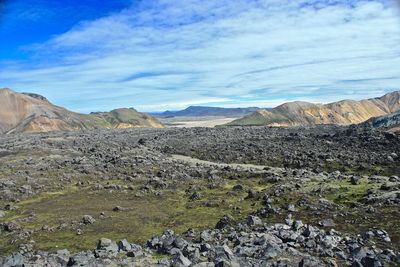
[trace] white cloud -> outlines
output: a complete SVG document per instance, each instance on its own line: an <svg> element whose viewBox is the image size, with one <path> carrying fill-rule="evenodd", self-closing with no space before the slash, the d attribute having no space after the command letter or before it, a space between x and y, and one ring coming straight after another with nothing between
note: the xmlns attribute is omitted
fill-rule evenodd
<svg viewBox="0 0 400 267"><path fill-rule="evenodd" d="M254 105L267 106L286 100L361 98L395 89L400 83L400 24L397 9L386 1L354 1L336 2L328 0L323 1L287 0L188 0L184 1L156 0L133 6L116 14L93 21L84 22L45 43L31 46L37 64L21 65L16 68L4 68L0 72L0 79L6 85L22 91L33 90L44 94L57 103L81 111L108 109L124 106L133 106L144 110L174 109L196 104L218 104L222 106L250 106Z"/></svg>

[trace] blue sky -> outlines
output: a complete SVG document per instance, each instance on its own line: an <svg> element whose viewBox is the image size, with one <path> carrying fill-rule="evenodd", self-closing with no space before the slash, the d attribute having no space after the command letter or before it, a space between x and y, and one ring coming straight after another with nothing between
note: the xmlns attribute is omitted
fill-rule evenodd
<svg viewBox="0 0 400 267"><path fill-rule="evenodd" d="M18 91L27 91L42 94L57 104L79 112L107 110L119 107L134 107L143 111L155 111L184 108L190 105L205 105L231 107L242 106L272 107L287 101L300 100L324 103L342 99L358 99L378 96L400 88L400 12L396 2L387 0L354 1L312 0L133 0L100 1L96 0L65 1L47 0L0 0L0 87L8 87Z"/></svg>

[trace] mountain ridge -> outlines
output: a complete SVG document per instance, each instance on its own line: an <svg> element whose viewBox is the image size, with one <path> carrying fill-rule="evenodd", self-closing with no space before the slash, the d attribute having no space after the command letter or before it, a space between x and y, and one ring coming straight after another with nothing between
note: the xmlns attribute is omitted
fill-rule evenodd
<svg viewBox="0 0 400 267"><path fill-rule="evenodd" d="M386 115L400 110L400 91L396 91L386 94L380 97L361 100L343 100L326 104L318 104L301 101L288 102L267 111L263 110L259 110L242 118L238 119L226 124L228 126L259 126L263 125L276 126L307 126L319 124L343 124L343 125L359 123L366 121L371 118Z"/></svg>
<svg viewBox="0 0 400 267"><path fill-rule="evenodd" d="M88 129L115 128L125 128L152 127L161 128L164 126L154 118L146 114L140 113L133 109L117 109L110 112L105 112L95 115L82 114L74 112L53 104L44 97L40 95L31 93L18 93L8 88L4 88L0 90L0 133L48 132L49 131L72 131Z"/></svg>
<svg viewBox="0 0 400 267"><path fill-rule="evenodd" d="M257 110L261 109L257 107L233 108L214 107L208 106L190 106L183 110L172 111L168 111L157 113L150 113L157 117L200 117L213 116L234 117L241 117L251 113Z"/></svg>

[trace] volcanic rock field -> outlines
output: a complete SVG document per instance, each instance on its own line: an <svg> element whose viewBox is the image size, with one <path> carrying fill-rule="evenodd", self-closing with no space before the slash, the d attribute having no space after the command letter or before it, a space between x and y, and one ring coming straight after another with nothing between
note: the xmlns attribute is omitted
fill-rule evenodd
<svg viewBox="0 0 400 267"><path fill-rule="evenodd" d="M400 266L400 135L356 126L316 126L307 128L239 127L99 130L75 132L0 135L0 266L361 266Z"/></svg>

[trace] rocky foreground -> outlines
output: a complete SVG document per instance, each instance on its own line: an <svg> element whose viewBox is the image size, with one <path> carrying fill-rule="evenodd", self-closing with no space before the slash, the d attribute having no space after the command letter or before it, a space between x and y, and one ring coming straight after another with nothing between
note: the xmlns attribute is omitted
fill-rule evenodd
<svg viewBox="0 0 400 267"><path fill-rule="evenodd" d="M299 220L293 220L289 215L284 224L264 225L258 216L249 216L246 222L238 223L230 216L224 216L217 224L215 229L210 229L199 232L190 229L181 236L169 230L158 236L152 238L142 245L130 243L125 239L116 242L106 238L101 238L95 249L72 254L65 249L52 253L40 251L32 252L30 246L24 246L22 251L0 261L1 266L152 266L339 266L383 266L387 264L400 264L400 257L391 249L381 249L368 244L370 239L378 238L390 243L388 233L382 230L369 231L355 238L343 235L332 229L328 231L306 224ZM321 225L333 223L330 221L323 221Z"/></svg>
<svg viewBox="0 0 400 267"><path fill-rule="evenodd" d="M400 266L400 177L400 139L398 135L353 127L323 126L311 128L266 128L176 129L144 129L0 136L0 266L261 266Z"/></svg>

